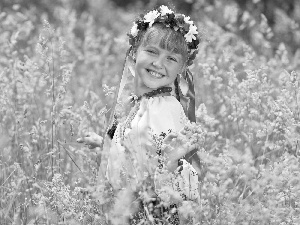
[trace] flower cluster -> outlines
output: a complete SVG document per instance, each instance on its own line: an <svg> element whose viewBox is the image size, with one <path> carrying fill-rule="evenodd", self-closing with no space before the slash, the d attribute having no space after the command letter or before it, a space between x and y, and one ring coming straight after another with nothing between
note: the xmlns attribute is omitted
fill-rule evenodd
<svg viewBox="0 0 300 225"><path fill-rule="evenodd" d="M142 14L134 23L128 35L129 37L129 43L133 46L136 42L140 31L144 31L151 27L155 23L161 23L168 27L169 27L181 33L184 37L188 47L189 53L188 61L188 65L191 65L198 51L197 48L200 41L199 40L197 28L194 24L190 19L190 17L180 14L175 13L166 6L162 5L159 9L150 11L145 15Z"/></svg>

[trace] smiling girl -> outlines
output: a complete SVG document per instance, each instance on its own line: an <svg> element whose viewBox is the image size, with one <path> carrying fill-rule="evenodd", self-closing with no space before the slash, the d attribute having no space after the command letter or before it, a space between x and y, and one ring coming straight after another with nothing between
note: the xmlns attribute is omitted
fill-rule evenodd
<svg viewBox="0 0 300 225"><path fill-rule="evenodd" d="M197 28L189 17L175 13L166 6L151 11L144 16L142 15L135 21L129 35L130 48L127 53L122 78L116 99L110 128L104 142L100 172L103 176L100 180L106 179L111 184L116 195L125 192L133 197L132 201L138 203L134 209L130 211L129 224L139 224L144 218L157 224L162 223L180 224L172 197L164 198L164 187L169 181L169 187L178 192L183 200L194 200L198 198L197 186L198 179L196 171L188 162L182 158L192 150L193 146L182 147L184 143L177 143L178 148L172 150L166 147L182 133L185 125L190 121L195 122L194 93L192 76L188 69L194 60L199 42ZM92 132L77 141L87 143L91 148L101 145L101 137ZM152 190L149 199L138 194L143 190ZM175 178L181 177L180 182Z"/></svg>
<svg viewBox="0 0 300 225"><path fill-rule="evenodd" d="M140 80L140 86L145 88L143 91L147 92L165 86L172 86L178 75L182 73L186 66L187 54L188 49L182 35L169 28L166 27L162 24L157 23L147 30L142 39L135 47L137 49L135 53L136 57L135 71L138 75Z"/></svg>

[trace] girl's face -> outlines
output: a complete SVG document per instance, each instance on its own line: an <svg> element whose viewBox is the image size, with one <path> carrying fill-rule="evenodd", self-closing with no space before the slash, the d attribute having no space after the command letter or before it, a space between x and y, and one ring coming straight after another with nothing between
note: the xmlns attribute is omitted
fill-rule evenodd
<svg viewBox="0 0 300 225"><path fill-rule="evenodd" d="M139 78L140 82L143 87L149 91L165 86L169 86L173 83L177 76L177 74L181 73L183 68L184 63L183 56L159 47L159 45L155 43L150 43L144 46L142 45L138 48L136 56L135 73Z"/></svg>

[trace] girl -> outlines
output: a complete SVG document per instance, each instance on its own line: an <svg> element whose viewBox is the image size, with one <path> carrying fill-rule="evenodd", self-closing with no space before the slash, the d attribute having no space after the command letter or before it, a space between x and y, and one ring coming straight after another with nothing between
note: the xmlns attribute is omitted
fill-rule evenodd
<svg viewBox="0 0 300 225"><path fill-rule="evenodd" d="M147 194L148 198L139 196L140 201L136 208L135 212L131 212L130 223L137 224L146 218L153 221L160 222L164 221L173 224L179 224L176 210L173 203L178 202L177 193L181 196L182 200L194 200L198 198L197 185L198 179L196 171L184 158L195 147L182 142L182 139L178 138L184 131L184 126L190 121L195 122L195 104L192 76L188 69L196 55L199 42L197 28L189 17L175 13L166 6L161 7L137 18L129 34L130 47L127 53L122 77L112 116L112 126L108 131L104 141L100 171L103 179L108 179L116 194L125 191L133 197L143 190L152 190L151 194ZM101 137L92 132L77 141L84 142L91 148L101 145ZM151 207L147 207L147 205L150 201ZM163 216L167 213L172 215Z"/></svg>

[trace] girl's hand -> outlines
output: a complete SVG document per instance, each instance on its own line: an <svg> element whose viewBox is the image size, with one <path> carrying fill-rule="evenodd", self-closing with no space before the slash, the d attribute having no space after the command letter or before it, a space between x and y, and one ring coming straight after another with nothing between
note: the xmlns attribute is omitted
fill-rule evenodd
<svg viewBox="0 0 300 225"><path fill-rule="evenodd" d="M83 143L88 146L89 149L93 149L97 147L100 147L102 143L103 139L102 137L97 134L93 132L88 132L82 137L77 139L78 144L79 143Z"/></svg>
<svg viewBox="0 0 300 225"><path fill-rule="evenodd" d="M196 143L190 142L189 137L181 132L177 133L172 133L168 134L164 140L163 145L163 153L166 157L167 159L167 163L166 163L168 170L173 172L178 166L178 160L197 147Z"/></svg>

